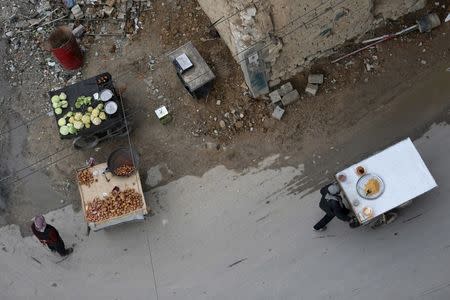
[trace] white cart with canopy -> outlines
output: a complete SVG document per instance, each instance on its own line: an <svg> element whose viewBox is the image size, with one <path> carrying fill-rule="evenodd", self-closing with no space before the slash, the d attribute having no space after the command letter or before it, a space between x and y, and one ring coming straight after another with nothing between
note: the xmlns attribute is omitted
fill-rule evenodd
<svg viewBox="0 0 450 300"><path fill-rule="evenodd" d="M371 220L389 211L406 203L416 197L436 187L437 185L433 177L429 171L411 140L408 138L362 161L347 168L336 174L336 178L347 200L350 207L353 211L361 224L366 224Z"/></svg>

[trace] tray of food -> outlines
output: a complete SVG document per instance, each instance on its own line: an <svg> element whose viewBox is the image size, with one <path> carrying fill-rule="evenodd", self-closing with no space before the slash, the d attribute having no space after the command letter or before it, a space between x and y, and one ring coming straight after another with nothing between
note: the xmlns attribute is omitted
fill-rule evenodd
<svg viewBox="0 0 450 300"><path fill-rule="evenodd" d="M77 180L81 198L81 202L85 218L90 228L96 230L132 220L141 219L148 213L140 180L139 174L137 170L130 176L113 176L107 175L107 164L103 163L90 167L81 169L77 171Z"/></svg>
<svg viewBox="0 0 450 300"><path fill-rule="evenodd" d="M54 91L50 91L49 95L55 118L58 125L59 133L61 138L66 139L72 138L83 134L88 135L103 131L121 121L122 112L119 98L114 87L110 73L104 73Z"/></svg>

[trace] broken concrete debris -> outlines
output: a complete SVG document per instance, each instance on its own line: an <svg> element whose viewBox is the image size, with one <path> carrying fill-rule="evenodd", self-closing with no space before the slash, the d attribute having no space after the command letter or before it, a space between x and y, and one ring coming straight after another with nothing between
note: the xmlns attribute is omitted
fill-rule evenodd
<svg viewBox="0 0 450 300"><path fill-rule="evenodd" d="M78 38L80 38L84 35L85 31L85 27L82 25L80 25L78 26L72 30L73 35Z"/></svg>
<svg viewBox="0 0 450 300"><path fill-rule="evenodd" d="M315 84L323 84L324 79L324 75L322 74L309 74L308 79L308 83Z"/></svg>
<svg viewBox="0 0 450 300"><path fill-rule="evenodd" d="M287 83L281 86L278 91L279 91L279 95L282 97L283 97L293 90L293 87L291 83L289 82L287 82Z"/></svg>
<svg viewBox="0 0 450 300"><path fill-rule="evenodd" d="M308 77L308 83L305 89L305 92L309 94L314 96L317 94L319 87L320 84L323 84L324 80L324 75L322 74L310 74Z"/></svg>
<svg viewBox="0 0 450 300"><path fill-rule="evenodd" d="M269 95L271 103L275 104L277 102L281 101L281 97L279 91L280 90L276 90L269 93Z"/></svg>
<svg viewBox="0 0 450 300"><path fill-rule="evenodd" d="M299 100L300 96L297 90L293 90L291 91L282 97L281 101L285 107L286 106L290 104L295 102L295 101Z"/></svg>
<svg viewBox="0 0 450 300"><path fill-rule="evenodd" d="M272 117L278 120L282 120L281 119L285 111L284 109L279 106L276 106L272 114Z"/></svg>
<svg viewBox="0 0 450 300"><path fill-rule="evenodd" d="M83 11L82 11L80 6L77 4L75 5L71 8L72 15L73 14L76 19L81 19L85 16L84 15Z"/></svg>
<svg viewBox="0 0 450 300"><path fill-rule="evenodd" d="M315 96L317 93L319 86L316 84L308 83L305 89L305 92L311 95Z"/></svg>

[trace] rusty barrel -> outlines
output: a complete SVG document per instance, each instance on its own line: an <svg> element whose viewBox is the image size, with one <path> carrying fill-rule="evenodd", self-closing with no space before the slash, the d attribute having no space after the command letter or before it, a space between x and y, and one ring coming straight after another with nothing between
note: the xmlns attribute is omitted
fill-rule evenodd
<svg viewBox="0 0 450 300"><path fill-rule="evenodd" d="M74 70L80 68L83 64L83 55L81 50L77 42L75 37L70 29L66 27L59 27L53 31L48 40L51 47L51 51L53 55L59 62L63 68L70 70Z"/></svg>

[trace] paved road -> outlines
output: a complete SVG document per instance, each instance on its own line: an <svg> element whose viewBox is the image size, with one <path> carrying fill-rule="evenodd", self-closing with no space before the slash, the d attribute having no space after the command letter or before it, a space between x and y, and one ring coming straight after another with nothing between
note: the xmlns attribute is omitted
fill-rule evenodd
<svg viewBox="0 0 450 300"><path fill-rule="evenodd" d="M448 195L450 191L448 177L450 145L450 126L437 125L415 143L439 185L436 189L418 198L413 205L403 211L395 223L376 230L365 228L352 230L345 224L334 220L325 233L315 233L310 228L323 214L317 207L318 191L300 196L289 192L288 185L292 180L306 180L302 165L273 170L268 168L272 162L285 157L270 157L257 168L238 174L220 167L211 170L202 177L186 177L154 190L147 196L156 214L143 223L130 224L84 236L83 219L69 207L49 214L47 219L61 229L64 240L77 243L74 254L63 261L47 252L30 237L22 239L16 226L2 227L0 231L0 299L14 299L131 299L163 299L443 299L450 299L450 227Z"/></svg>

